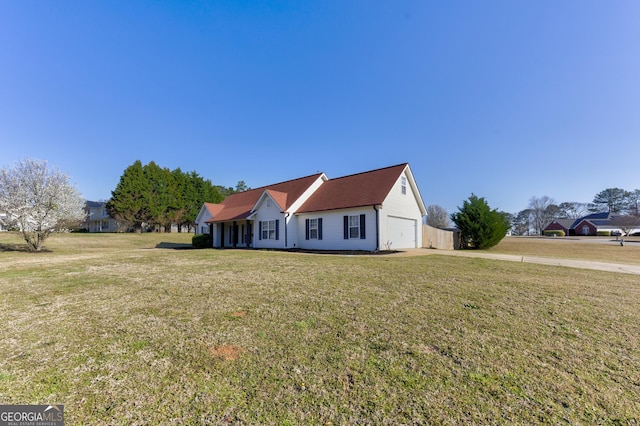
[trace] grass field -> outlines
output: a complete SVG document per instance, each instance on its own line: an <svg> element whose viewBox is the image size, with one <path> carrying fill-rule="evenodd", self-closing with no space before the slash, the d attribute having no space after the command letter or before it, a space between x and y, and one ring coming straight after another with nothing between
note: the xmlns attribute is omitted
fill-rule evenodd
<svg viewBox="0 0 640 426"><path fill-rule="evenodd" d="M536 256L566 258L604 262L635 264L640 264L640 237L625 237L625 247L620 246L619 242L613 237L569 237L565 238L537 237L506 237L496 246L488 250L489 253L495 253Z"/></svg>
<svg viewBox="0 0 640 426"><path fill-rule="evenodd" d="M179 249L191 236L176 234L55 235L47 243L48 252L37 254L23 252L17 235L0 233L0 404L64 404L67 424L540 424L640 424L640 277L631 275L447 256L330 256L261 251ZM499 252L538 250L506 239ZM584 258L583 249L566 243L561 250L564 256ZM617 261L634 263L638 250L617 251ZM594 244L589 253L606 249Z"/></svg>

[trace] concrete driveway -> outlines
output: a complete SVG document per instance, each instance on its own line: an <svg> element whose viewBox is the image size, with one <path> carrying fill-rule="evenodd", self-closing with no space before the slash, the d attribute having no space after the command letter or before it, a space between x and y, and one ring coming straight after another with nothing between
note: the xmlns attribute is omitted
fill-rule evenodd
<svg viewBox="0 0 640 426"><path fill-rule="evenodd" d="M443 255L465 257L471 257L507 261L526 263L533 263L547 265L596 270L640 275L640 265L621 264L615 263L575 260L558 258L549 258L533 256L525 256L501 254L493 254L468 250L458 250L454 251L444 250L422 249L406 249L399 255Z"/></svg>

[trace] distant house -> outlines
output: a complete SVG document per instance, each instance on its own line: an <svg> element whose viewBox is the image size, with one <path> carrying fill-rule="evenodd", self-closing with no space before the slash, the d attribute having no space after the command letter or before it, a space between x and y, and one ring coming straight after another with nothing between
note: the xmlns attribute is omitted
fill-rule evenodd
<svg viewBox="0 0 640 426"><path fill-rule="evenodd" d="M324 172L234 194L218 204L204 204L198 216L198 230L202 231L202 223L208 224L214 247L237 247L328 250L360 250L371 251L388 249L415 248L422 246L422 218L427 212L409 165L405 163L398 165L333 179L329 179Z"/></svg>
<svg viewBox="0 0 640 426"><path fill-rule="evenodd" d="M570 235L570 232L575 221L575 219L555 219L550 222L544 229L544 231L563 231L566 235Z"/></svg>
<svg viewBox="0 0 640 426"><path fill-rule="evenodd" d="M605 233L611 235L624 235L620 220L620 215L607 212L595 213L576 219L557 219L550 222L544 230L546 231L561 230L565 231L565 235L590 236L594 236ZM640 219L637 223L630 227L629 235L640 232Z"/></svg>
<svg viewBox="0 0 640 426"><path fill-rule="evenodd" d="M86 220L85 218L84 228L89 232L117 232L119 229L119 223L113 218L109 216L106 207L106 202L86 201L85 206Z"/></svg>

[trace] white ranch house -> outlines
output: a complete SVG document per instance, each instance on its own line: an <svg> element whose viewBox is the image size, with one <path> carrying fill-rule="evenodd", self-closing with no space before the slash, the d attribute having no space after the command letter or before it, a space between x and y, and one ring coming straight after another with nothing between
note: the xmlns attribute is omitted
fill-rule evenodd
<svg viewBox="0 0 640 426"><path fill-rule="evenodd" d="M422 247L422 218L427 212L409 165L405 163L399 165L332 179L321 173L234 194L218 204L204 203L196 220L198 232L212 233L213 247L236 247L326 250L358 250L371 251Z"/></svg>

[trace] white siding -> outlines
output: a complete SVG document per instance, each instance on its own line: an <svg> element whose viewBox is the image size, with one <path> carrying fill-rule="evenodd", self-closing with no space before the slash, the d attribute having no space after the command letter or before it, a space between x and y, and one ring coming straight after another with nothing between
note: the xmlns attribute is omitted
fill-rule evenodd
<svg viewBox="0 0 640 426"><path fill-rule="evenodd" d="M290 213L286 219L286 244L286 248L294 248L298 247L298 240L299 236L298 229L298 224L299 220L298 217ZM304 240L304 234L303 232L302 237ZM304 226L302 230L304 231Z"/></svg>
<svg viewBox="0 0 640 426"><path fill-rule="evenodd" d="M387 196L380 211L380 218L381 224L380 228L381 236L380 246L382 250L388 247L392 249L413 248L417 248L422 246L422 233L419 224L422 224L422 212L420 208L421 199L414 186L412 177L405 171L396 182ZM409 226L407 220L415 224L415 229L414 244L410 243L406 235ZM402 194L402 177L406 177L406 193Z"/></svg>
<svg viewBox="0 0 640 426"><path fill-rule="evenodd" d="M196 222L196 233L209 233L209 225L206 221L211 219L212 217L208 209L203 205L200 210L195 222Z"/></svg>
<svg viewBox="0 0 640 426"><path fill-rule="evenodd" d="M265 197L257 207L257 209L253 217L254 222L253 231L254 236L253 241L253 247L258 248L285 248L285 216L280 209L276 202L269 197ZM279 240L271 239L261 239L259 221L269 221L272 220L279 220Z"/></svg>
<svg viewBox="0 0 640 426"><path fill-rule="evenodd" d="M304 213L297 216L297 223L298 247L303 249L324 250L357 250L372 251L376 250L376 212L372 207L367 208L343 210L329 211L313 213ZM365 213L365 239L344 239L344 216L355 215L360 215ZM322 217L322 239L312 239L306 240L306 219L318 219Z"/></svg>

